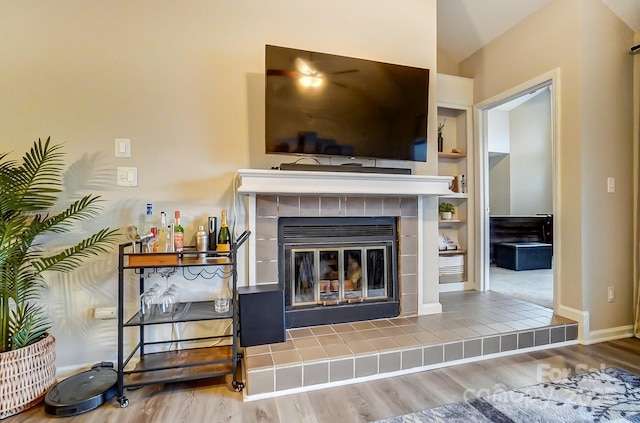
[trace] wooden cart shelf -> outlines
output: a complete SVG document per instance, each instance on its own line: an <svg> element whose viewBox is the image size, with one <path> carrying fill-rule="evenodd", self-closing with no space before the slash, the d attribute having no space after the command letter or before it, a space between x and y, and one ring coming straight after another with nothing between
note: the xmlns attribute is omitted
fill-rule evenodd
<svg viewBox="0 0 640 423"><path fill-rule="evenodd" d="M125 388L137 387L150 384L175 382L216 377L229 374L233 375L232 388L239 393L244 387L244 383L238 379L238 364L241 358L239 351L239 312L237 298L238 275L236 263L237 251L250 236L250 232L246 230L230 248L229 252L219 253L215 251L199 252L193 247L185 247L185 251L178 253L134 253L136 245L131 243L121 244L119 250L118 311L118 362L117 399L123 409L129 402L124 393ZM138 276L138 296L144 291L144 272L140 269L148 269L198 267L203 266L229 266L231 270L230 287L232 295L227 312L219 313L215 311L214 301L199 301L178 303L172 313L168 314L153 313L149 315L142 315L139 309L129 319L125 321L125 292L131 291L125 285L125 271L135 271ZM210 334L201 338L145 341L145 328L151 325L170 325L181 322L210 321L228 318L231 322L231 333ZM138 342L126 358L125 356L124 329L138 327ZM208 347L161 351L157 350L190 343L190 342L209 343Z"/></svg>

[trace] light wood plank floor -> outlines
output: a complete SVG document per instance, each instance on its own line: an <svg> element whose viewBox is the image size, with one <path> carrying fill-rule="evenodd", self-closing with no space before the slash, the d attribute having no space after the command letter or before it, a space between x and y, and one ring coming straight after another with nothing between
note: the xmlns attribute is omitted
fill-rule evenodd
<svg viewBox="0 0 640 423"><path fill-rule="evenodd" d="M481 395L524 386L585 372L591 369L616 366L640 375L640 339L633 338L585 346L577 345L498 358L402 376L269 399L243 403L240 394L232 391L227 380L212 380L179 384L147 386L127 393L131 405L122 410L114 400L86 414L62 419L47 415L42 405L5 419L4 423L54 421L61 422L116 422L120 423L161 422L332 422L364 422L412 412Z"/></svg>

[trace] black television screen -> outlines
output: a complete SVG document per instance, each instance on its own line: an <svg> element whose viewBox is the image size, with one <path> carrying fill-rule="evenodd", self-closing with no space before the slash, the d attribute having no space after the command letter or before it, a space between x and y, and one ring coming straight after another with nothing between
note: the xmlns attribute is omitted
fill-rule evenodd
<svg viewBox="0 0 640 423"><path fill-rule="evenodd" d="M426 143L428 104L429 70L420 68L282 47L266 45L266 76L265 105L266 153L300 154L318 156L337 156L416 161L426 161Z"/></svg>

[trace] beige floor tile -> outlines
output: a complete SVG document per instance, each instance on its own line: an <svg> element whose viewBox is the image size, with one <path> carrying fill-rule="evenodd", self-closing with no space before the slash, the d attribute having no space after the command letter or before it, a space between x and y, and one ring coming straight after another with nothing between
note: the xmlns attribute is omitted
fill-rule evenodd
<svg viewBox="0 0 640 423"><path fill-rule="evenodd" d="M319 361L324 360L328 358L328 356L323 347L319 346L318 347L304 348L298 350L303 362L308 362Z"/></svg>
<svg viewBox="0 0 640 423"><path fill-rule="evenodd" d="M402 335L400 336L395 336L391 338L391 339L401 347L406 348L421 346L422 342L417 339L416 337L409 335Z"/></svg>
<svg viewBox="0 0 640 423"><path fill-rule="evenodd" d="M273 352L278 352L282 351L293 350L296 348L295 345L292 340L286 340L288 341L282 343L272 344L270 345L272 353Z"/></svg>
<svg viewBox="0 0 640 423"><path fill-rule="evenodd" d="M321 326L313 327L310 328L314 335L318 336L320 335L324 335L335 334L333 328L329 325L325 326Z"/></svg>
<svg viewBox="0 0 640 423"><path fill-rule="evenodd" d="M257 370L274 367L273 359L271 353L267 354L248 356L245 360L247 368L253 370Z"/></svg>
<svg viewBox="0 0 640 423"><path fill-rule="evenodd" d="M367 329L369 330L364 330L360 332L365 338L369 340L374 339L384 338L385 336L383 332L381 330L377 329Z"/></svg>
<svg viewBox="0 0 640 423"><path fill-rule="evenodd" d="M353 357L353 352L347 345L343 344L330 344L328 345L324 345L323 347L325 351L330 358L334 358Z"/></svg>
<svg viewBox="0 0 640 423"><path fill-rule="evenodd" d="M310 328L296 328L294 329L290 329L287 331L288 333L291 337L293 339L304 337L308 337L313 336L313 334Z"/></svg>
<svg viewBox="0 0 640 423"><path fill-rule="evenodd" d="M289 350L287 351L273 352L272 355L275 366L277 367L295 364L301 363L302 360L297 350Z"/></svg>
<svg viewBox="0 0 640 423"><path fill-rule="evenodd" d="M361 355L369 355L378 351L372 343L371 341L358 341L348 344L349 347L353 352L356 356Z"/></svg>
<svg viewBox="0 0 640 423"><path fill-rule="evenodd" d="M327 345L334 344L343 344L344 342L342 338L339 335L335 334L329 334L331 335L326 335L318 336L316 337L321 346Z"/></svg>
<svg viewBox="0 0 640 423"><path fill-rule="evenodd" d="M383 320L375 320L371 322L376 328L382 328L389 327L393 327L394 325L392 322L386 319L381 319Z"/></svg>
<svg viewBox="0 0 640 423"><path fill-rule="evenodd" d="M375 348L380 352L387 351L391 351L400 349L400 346L390 338L383 338L379 339L375 339L370 341Z"/></svg>
<svg viewBox="0 0 640 423"><path fill-rule="evenodd" d="M425 329L420 326L413 324L411 325L403 326L399 327L407 334L410 334L421 333L425 332Z"/></svg>
<svg viewBox="0 0 640 423"><path fill-rule="evenodd" d="M443 340L435 335L429 332L424 332L420 333L414 334L412 336L419 340L421 342L425 345L428 345L439 344L443 343Z"/></svg>
<svg viewBox="0 0 640 423"><path fill-rule="evenodd" d="M294 339L293 341L297 349L307 348L312 347L317 347L321 345L316 337L303 337L305 338Z"/></svg>
<svg viewBox="0 0 640 423"><path fill-rule="evenodd" d="M363 330L372 329L376 327L369 321L363 321L359 322L355 322L350 324L357 330Z"/></svg>
<svg viewBox="0 0 640 423"><path fill-rule="evenodd" d="M469 329L473 330L475 332L479 333L479 334L484 336L496 334L498 333L497 331L485 325L479 324L475 324L477 325L473 325L469 326Z"/></svg>
<svg viewBox="0 0 640 423"><path fill-rule="evenodd" d="M357 330L351 325L352 324L346 323L344 324L340 324L332 325L333 330L337 333L353 332Z"/></svg>
<svg viewBox="0 0 640 423"><path fill-rule="evenodd" d="M386 327L380 328L380 330L385 336L389 337L393 337L403 335L407 333L403 331L401 327L394 326L392 327Z"/></svg>
<svg viewBox="0 0 640 423"><path fill-rule="evenodd" d="M354 342L367 340L366 339L360 332L354 332L348 332L340 333L339 335L345 343L350 344Z"/></svg>
<svg viewBox="0 0 640 423"><path fill-rule="evenodd" d="M397 318L389 319L390 322L396 326L400 326L413 325L414 323L413 321L408 318L398 317L400 318Z"/></svg>
<svg viewBox="0 0 640 423"><path fill-rule="evenodd" d="M271 351L269 345L261 345L259 346L253 346L245 348L245 355L248 356L263 354L270 353Z"/></svg>
<svg viewBox="0 0 640 423"><path fill-rule="evenodd" d="M456 341L461 339L461 336L449 330L439 330L435 331L429 331L438 337L439 338L446 342Z"/></svg>

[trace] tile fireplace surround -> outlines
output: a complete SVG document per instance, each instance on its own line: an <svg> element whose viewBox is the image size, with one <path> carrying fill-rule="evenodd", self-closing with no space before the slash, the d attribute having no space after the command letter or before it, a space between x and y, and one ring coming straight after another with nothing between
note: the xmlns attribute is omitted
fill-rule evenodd
<svg viewBox="0 0 640 423"><path fill-rule="evenodd" d="M258 170L239 170L241 181L238 192L249 196L248 220L252 235L249 239L249 285L278 283L277 221L279 217L320 217L391 216L398 217L400 316L396 318L292 329L287 329L287 342L246 348L243 368L245 384L244 400L248 401L307 390L397 375L505 354L576 343L577 323L554 316L552 310L503 297L495 293L468 291L440 294L438 262L438 195L450 194L448 187L452 178L431 176Z"/></svg>
<svg viewBox="0 0 640 423"><path fill-rule="evenodd" d="M399 280L401 317L438 313L442 311L439 301L437 241L438 235L437 214L438 196L451 193L448 187L452 177L363 173L263 170L238 170L241 180L237 192L249 195L248 220L252 235L249 240L249 285L271 284L278 283L277 242L277 225L279 217L334 217L387 216L398 217L399 229Z"/></svg>

